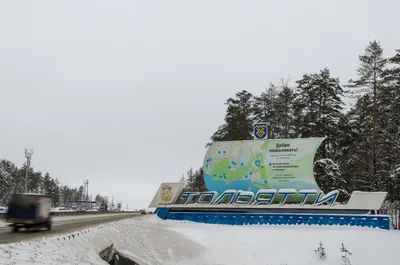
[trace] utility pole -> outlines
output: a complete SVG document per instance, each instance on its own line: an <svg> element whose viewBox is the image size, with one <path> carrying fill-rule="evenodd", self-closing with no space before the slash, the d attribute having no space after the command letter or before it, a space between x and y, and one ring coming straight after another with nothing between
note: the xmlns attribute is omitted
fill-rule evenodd
<svg viewBox="0 0 400 265"><path fill-rule="evenodd" d="M113 211L114 209L114 205L113 200L115 196L112 196L112 204L111 205Z"/></svg>
<svg viewBox="0 0 400 265"><path fill-rule="evenodd" d="M59 205L60 207L63 203L63 186L61 182L60 184L60 194L59 201Z"/></svg>
<svg viewBox="0 0 400 265"><path fill-rule="evenodd" d="M25 183L25 193L27 193L27 186L28 174L30 166L31 157L34 151L35 150L31 149L30 148L29 153L27 149L25 149L25 157L27 160L26 166Z"/></svg>
<svg viewBox="0 0 400 265"><path fill-rule="evenodd" d="M84 180L83 182L84 186L83 184L82 196L81 200L83 201L82 204L84 208L90 208L90 209L92 208L91 203L91 199L89 203L89 195L88 188L89 182L88 180ZM90 205L87 204L90 203Z"/></svg>
<svg viewBox="0 0 400 265"><path fill-rule="evenodd" d="M87 201L89 196L88 189L88 182L89 184L88 180L84 180L83 183L84 184L83 189L82 200L83 200Z"/></svg>
<svg viewBox="0 0 400 265"><path fill-rule="evenodd" d="M83 209L81 208L85 208L86 204L85 205L86 189L86 183L84 179L83 184L85 184L79 188L79 191L82 191L79 198L80 202L79 205L80 203L80 208ZM80 188L82 187L82 190Z"/></svg>

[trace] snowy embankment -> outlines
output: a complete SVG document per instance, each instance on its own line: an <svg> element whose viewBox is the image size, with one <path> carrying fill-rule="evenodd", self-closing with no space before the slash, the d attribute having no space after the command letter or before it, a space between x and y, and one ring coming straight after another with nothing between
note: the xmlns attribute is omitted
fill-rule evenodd
<svg viewBox="0 0 400 265"><path fill-rule="evenodd" d="M140 264L180 264L184 265L197 264L261 264L275 265L328 264L337 265L342 264L340 249L342 245L353 254L349 257L351 264L373 265L378 264L393 265L398 264L397 254L400 237L400 232L365 228L301 226L230 226L171 221L163 221L154 216L128 219L87 229L70 234L30 242L26 242L4 245L0 245L0 264L106 264L99 256L99 252L112 243L118 251ZM314 251L318 248L321 241L325 249L326 257L325 261L319 261Z"/></svg>

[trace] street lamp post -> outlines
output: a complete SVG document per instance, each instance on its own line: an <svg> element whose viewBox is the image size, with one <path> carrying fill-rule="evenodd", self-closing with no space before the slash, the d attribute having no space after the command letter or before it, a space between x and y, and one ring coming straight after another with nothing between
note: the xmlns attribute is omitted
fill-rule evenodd
<svg viewBox="0 0 400 265"><path fill-rule="evenodd" d="M28 174L30 166L31 157L34 151L35 150L31 149L28 151L26 148L25 151L25 158L27 159L25 179L25 193L27 193L27 186Z"/></svg>

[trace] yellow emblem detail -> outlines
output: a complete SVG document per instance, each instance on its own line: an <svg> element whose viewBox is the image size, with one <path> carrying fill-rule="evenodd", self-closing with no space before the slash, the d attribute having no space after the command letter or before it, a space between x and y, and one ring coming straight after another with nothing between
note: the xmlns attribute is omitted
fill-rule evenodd
<svg viewBox="0 0 400 265"><path fill-rule="evenodd" d="M265 134L266 126L262 125L263 126L256 126L256 131L257 129L256 133L258 137L259 135L259 138L262 138Z"/></svg>
<svg viewBox="0 0 400 265"><path fill-rule="evenodd" d="M163 200L163 201L168 202L172 199L173 194L172 191L172 187L168 185L163 185L165 186L162 186L161 196Z"/></svg>

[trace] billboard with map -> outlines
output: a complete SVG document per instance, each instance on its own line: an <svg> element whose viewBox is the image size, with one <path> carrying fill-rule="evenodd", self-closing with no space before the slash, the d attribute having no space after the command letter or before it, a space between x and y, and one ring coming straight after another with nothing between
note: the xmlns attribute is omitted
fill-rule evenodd
<svg viewBox="0 0 400 265"><path fill-rule="evenodd" d="M296 139L247 140L239 141L234 141L214 142L207 151L204 161L204 180L209 191L216 191L220 194L226 190L231 189L256 192L260 189L313 189L320 191L313 174L313 165L315 153L322 142L325 138L300 138Z"/></svg>

